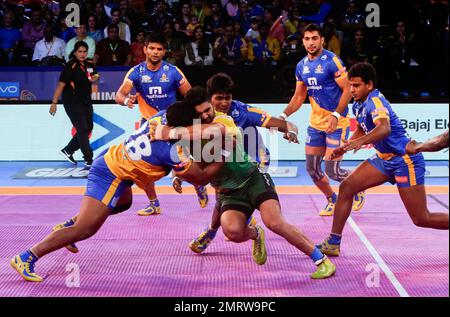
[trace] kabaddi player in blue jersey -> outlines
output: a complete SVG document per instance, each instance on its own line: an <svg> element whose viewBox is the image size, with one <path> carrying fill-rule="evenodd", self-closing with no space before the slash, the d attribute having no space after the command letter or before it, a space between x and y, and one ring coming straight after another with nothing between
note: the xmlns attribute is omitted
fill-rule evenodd
<svg viewBox="0 0 450 317"><path fill-rule="evenodd" d="M346 69L340 59L333 53L323 48L324 39L322 29L314 24L310 24L303 30L303 43L308 55L298 63L295 74L297 79L295 92L288 105L280 116L286 118L298 110L304 102L307 94L312 108L309 125L307 132L305 152L306 156L306 170L316 185L327 198L328 202L324 209L318 214L322 216L329 216L333 214L337 197L329 183L329 178L339 182L343 181L349 172L340 167L342 157L336 157L332 160L326 159L332 151L341 145L342 141L348 138L350 124L348 110L348 104L351 98ZM365 196L362 192L356 194L354 198L353 210L357 211L361 209L365 201ZM325 157L325 174L322 169L322 162Z"/></svg>
<svg viewBox="0 0 450 317"><path fill-rule="evenodd" d="M360 149L363 145L372 144L377 152L375 156L360 164L339 186L339 193L334 216L331 234L319 247L324 254L338 256L340 252L341 237L346 221L350 215L353 195L358 192L380 185L388 181L397 184L398 191L405 207L414 224L420 227L449 230L449 213L430 213L427 207L425 185L425 162L422 153L407 155L406 146L411 140L395 112L389 103L376 87L377 83L376 71L370 63L361 63L353 65L348 74L350 82L352 95L354 99L353 112L357 120L357 129L347 142L334 150L330 157L341 156L348 151Z"/></svg>
<svg viewBox="0 0 450 317"><path fill-rule="evenodd" d="M240 101L232 99L232 94L234 87L234 82L226 73L218 73L209 78L207 82L207 95L210 102L216 112L224 113L231 117L236 125L243 130L244 140L244 150L252 159L258 163L260 170L265 171L270 163L270 155L256 127L271 128L275 128L284 133L286 138L291 142L298 143L297 136L298 130L295 124L277 117L273 117L264 111L246 104ZM190 242L189 246L191 250L197 253L203 252L214 238L220 226L220 206L216 201L210 225L198 236ZM252 216L248 220L248 225L256 225L256 220Z"/></svg>
<svg viewBox="0 0 450 317"><path fill-rule="evenodd" d="M159 141L150 143L149 134L151 121L147 121L143 126L121 144L112 146L95 159L88 175L86 191L74 224L53 232L31 248L13 257L10 262L12 266L25 280L35 282L42 282L43 278L34 272L35 262L43 256L68 245L74 245L75 242L87 239L96 233L111 214L119 213L129 209L132 203L132 194L131 187L134 183L143 189L149 181L155 181L166 175L167 169L173 169L176 174L196 184L205 184L223 168L223 162L216 162L205 166L193 162L189 154L184 151L180 143ZM171 126L190 126L198 114L195 110L195 106L184 102L177 102L167 109L167 114L160 114L164 123L167 117L167 124Z"/></svg>
<svg viewBox="0 0 450 317"><path fill-rule="evenodd" d="M146 36L144 51L146 57L146 61L139 64L130 69L126 75L124 81L116 94L116 102L121 105L133 108L136 101L138 102L139 108L141 115L141 125L158 112L167 108L176 101L177 91L184 97L191 88L190 84L182 72L175 66L162 60L166 52L165 45L165 39L163 35L153 32ZM154 183L148 183L145 190L149 200L149 205L138 211L138 215L145 216L159 214L161 213L161 207L155 189ZM197 186L196 191L202 208L206 207L208 200L206 189L202 186ZM136 95L128 96L134 87L136 91Z"/></svg>

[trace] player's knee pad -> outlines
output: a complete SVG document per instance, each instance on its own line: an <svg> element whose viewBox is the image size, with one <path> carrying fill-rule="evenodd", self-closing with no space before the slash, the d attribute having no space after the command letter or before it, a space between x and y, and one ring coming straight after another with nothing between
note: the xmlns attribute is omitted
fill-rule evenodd
<svg viewBox="0 0 450 317"><path fill-rule="evenodd" d="M127 203L116 206L111 212L111 215L113 215L121 213L127 210L131 207L132 203L132 200L131 200Z"/></svg>
<svg viewBox="0 0 450 317"><path fill-rule="evenodd" d="M323 158L323 156L313 155L306 155L306 169L308 173L314 181L318 181L320 180L325 176L322 170L321 165Z"/></svg>
<svg viewBox="0 0 450 317"><path fill-rule="evenodd" d="M341 169L340 165L341 161L326 161L325 164L325 172L326 174L329 178L338 182L342 182L349 174L349 170Z"/></svg>

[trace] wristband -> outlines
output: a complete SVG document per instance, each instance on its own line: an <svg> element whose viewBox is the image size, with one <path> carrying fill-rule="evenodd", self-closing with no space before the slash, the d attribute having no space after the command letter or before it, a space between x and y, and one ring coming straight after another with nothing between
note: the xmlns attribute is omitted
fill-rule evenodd
<svg viewBox="0 0 450 317"><path fill-rule="evenodd" d="M294 131L288 131L288 133L293 134L296 136L297 136L297 133Z"/></svg>
<svg viewBox="0 0 450 317"><path fill-rule="evenodd" d="M130 98L127 97L124 101L125 102L121 105L127 107L129 106L127 104Z"/></svg>
<svg viewBox="0 0 450 317"><path fill-rule="evenodd" d="M287 119L288 115L283 112L284 113L279 114L281 115L279 116L285 120Z"/></svg>
<svg viewBox="0 0 450 317"><path fill-rule="evenodd" d="M341 114L336 111L335 111L331 114L338 119L342 118L341 117Z"/></svg>

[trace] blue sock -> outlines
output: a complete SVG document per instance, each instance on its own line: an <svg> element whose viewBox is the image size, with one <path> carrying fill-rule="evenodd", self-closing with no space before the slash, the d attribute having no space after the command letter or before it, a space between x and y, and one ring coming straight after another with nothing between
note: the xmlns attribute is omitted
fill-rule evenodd
<svg viewBox="0 0 450 317"><path fill-rule="evenodd" d="M160 206L159 201L160 200L156 199L154 200L150 200L150 204L156 207L159 207Z"/></svg>
<svg viewBox="0 0 450 317"><path fill-rule="evenodd" d="M23 252L18 256L20 257L22 261L27 262L31 256L31 262L36 262L38 259L39 258L30 251L31 250L27 250Z"/></svg>
<svg viewBox="0 0 450 317"><path fill-rule="evenodd" d="M320 250L316 247L315 247L310 257L316 264L321 264L317 262L320 262L324 257L324 256Z"/></svg>
<svg viewBox="0 0 450 317"><path fill-rule="evenodd" d="M252 217L251 215L247 220L246 223L246 225L249 225L250 221L251 223Z"/></svg>
<svg viewBox="0 0 450 317"><path fill-rule="evenodd" d="M335 204L337 201L337 197L336 193L334 193L329 197L327 198L332 200L330 201Z"/></svg>
<svg viewBox="0 0 450 317"><path fill-rule="evenodd" d="M330 236L330 240L329 238L328 243L338 245L340 245L342 236L337 234L331 233Z"/></svg>
<svg viewBox="0 0 450 317"><path fill-rule="evenodd" d="M64 227L69 227L74 225L74 222L72 217L71 219L70 219L63 224Z"/></svg>

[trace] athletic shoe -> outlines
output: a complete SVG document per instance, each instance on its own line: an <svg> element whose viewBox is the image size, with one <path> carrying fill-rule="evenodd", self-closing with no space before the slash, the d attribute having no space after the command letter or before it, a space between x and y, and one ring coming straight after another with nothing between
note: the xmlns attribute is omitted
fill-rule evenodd
<svg viewBox="0 0 450 317"><path fill-rule="evenodd" d="M37 259L31 252L27 250L18 255L16 255L12 258L10 263L13 268L27 281L36 282L41 282L45 279L38 275L34 271L34 266Z"/></svg>
<svg viewBox="0 0 450 317"><path fill-rule="evenodd" d="M55 231L60 230L64 228L72 226L75 223L72 217L71 219L70 219L64 223L60 224L57 224L57 225L53 227L52 231ZM75 244L76 243L72 243L64 247L67 249L71 252L74 253L78 253L79 251L79 250Z"/></svg>
<svg viewBox="0 0 450 317"><path fill-rule="evenodd" d="M201 208L205 208L207 205L209 200L207 191L205 186L196 186L195 189L198 197L198 201L201 207Z"/></svg>
<svg viewBox="0 0 450 317"><path fill-rule="evenodd" d="M85 161L84 166L86 169L90 169L93 163L93 161Z"/></svg>
<svg viewBox="0 0 450 317"><path fill-rule="evenodd" d="M189 247L193 252L198 253L202 253L208 247L211 242L215 237L218 229L214 230L209 227L203 231L200 235L189 243Z"/></svg>
<svg viewBox="0 0 450 317"><path fill-rule="evenodd" d="M137 214L141 216L147 216L161 214L162 210L161 212L160 204L158 199L156 199L151 201L150 200L149 205L148 205L144 208L138 211Z"/></svg>
<svg viewBox="0 0 450 317"><path fill-rule="evenodd" d="M335 207L335 203L333 203L331 196L329 199L328 197L328 202L324 209L321 210L319 214L319 216L332 216L334 212Z"/></svg>
<svg viewBox="0 0 450 317"><path fill-rule="evenodd" d="M339 256L340 254L340 244L333 244L329 243L329 241L331 238L331 236L330 236L326 238L322 244L315 246L324 254L330 256Z"/></svg>
<svg viewBox="0 0 450 317"><path fill-rule="evenodd" d="M336 266L326 257L325 257L322 262L318 265L317 269L311 276L311 278L316 279L324 279L330 277L334 274L336 270Z"/></svg>
<svg viewBox="0 0 450 317"><path fill-rule="evenodd" d="M352 210L354 211L358 211L364 206L365 202L365 191L364 191L357 193L354 197L352 206Z"/></svg>
<svg viewBox="0 0 450 317"><path fill-rule="evenodd" d="M70 154L66 151L63 148L60 152L61 156L62 156L68 161L74 165L77 165L77 163L75 159L73 158L73 154L74 153Z"/></svg>
<svg viewBox="0 0 450 317"><path fill-rule="evenodd" d="M265 244L265 235L264 231L261 226L257 225L256 228L258 232L258 236L253 242L252 255L254 260L258 265L262 265L266 263L267 258L267 254Z"/></svg>

